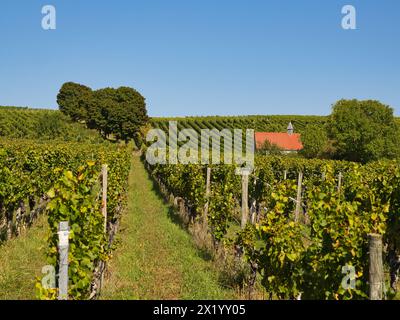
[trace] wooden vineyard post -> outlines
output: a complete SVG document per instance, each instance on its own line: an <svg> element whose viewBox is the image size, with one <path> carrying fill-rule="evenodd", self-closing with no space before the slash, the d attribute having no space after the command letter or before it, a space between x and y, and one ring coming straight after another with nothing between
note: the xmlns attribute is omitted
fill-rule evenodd
<svg viewBox="0 0 400 320"><path fill-rule="evenodd" d="M302 187L303 173L301 170L298 175L297 195L296 199L295 216L295 221L298 222L300 217L300 213L302 197Z"/></svg>
<svg viewBox="0 0 400 320"><path fill-rule="evenodd" d="M251 224L255 224L258 217L257 206L257 201L254 199L251 200L250 211L250 220ZM257 181L258 177L255 177L254 180L254 186L256 189Z"/></svg>
<svg viewBox="0 0 400 320"><path fill-rule="evenodd" d="M107 231L107 191L108 185L107 187L108 177L108 169L107 165L102 165L102 214L104 218L104 233L108 232Z"/></svg>
<svg viewBox="0 0 400 320"><path fill-rule="evenodd" d="M287 180L287 170L284 170L284 180Z"/></svg>
<svg viewBox="0 0 400 320"><path fill-rule="evenodd" d="M382 253L382 236L378 234L368 234L369 242L369 296L370 300L382 300L383 294L383 285L384 277Z"/></svg>
<svg viewBox="0 0 400 320"><path fill-rule="evenodd" d="M12 235L13 223L13 213L12 211L9 213L7 213L7 240L11 239Z"/></svg>
<svg viewBox="0 0 400 320"><path fill-rule="evenodd" d="M209 203L210 191L211 173L211 168L209 167L207 168L206 185L206 201L204 209L204 212L203 221L205 225L207 222L208 213Z"/></svg>
<svg viewBox="0 0 400 320"><path fill-rule="evenodd" d="M251 202L250 211L250 220L251 224L255 224L256 222L257 211L256 208L256 200L252 200Z"/></svg>
<svg viewBox="0 0 400 320"><path fill-rule="evenodd" d="M69 240L69 228L68 221L64 221L59 223L59 233L58 231L59 241L58 245L59 249L59 268L58 289L59 287L58 296L58 300L68 300L68 262Z"/></svg>
<svg viewBox="0 0 400 320"><path fill-rule="evenodd" d="M338 193L340 194L342 182L342 178L343 178L342 172L339 172L338 179Z"/></svg>
<svg viewBox="0 0 400 320"><path fill-rule="evenodd" d="M243 170L241 174L242 174L242 207L241 228L244 229L247 223L248 219L248 210L249 212L248 203L248 180L250 172L247 170Z"/></svg>

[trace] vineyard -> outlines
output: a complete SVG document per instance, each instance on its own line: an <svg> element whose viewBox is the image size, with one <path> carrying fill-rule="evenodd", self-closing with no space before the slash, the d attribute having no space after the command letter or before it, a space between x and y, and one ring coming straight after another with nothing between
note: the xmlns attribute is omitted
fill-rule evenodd
<svg viewBox="0 0 400 320"><path fill-rule="evenodd" d="M132 156L132 146L102 139L99 134L67 119L58 111L7 108L0 108L0 246L24 235L27 229L33 228L38 218L45 216L48 234L44 251L49 266L58 272L63 266L60 243L61 223L68 223L67 299L99 299L108 264L114 260L115 239L121 219L126 218L130 224L123 226L133 234L123 234L121 248L133 248L136 253L123 252L119 267L109 276L116 280L125 268L125 278L116 284L127 282L139 292L138 297L151 298L151 291L166 297L237 297L236 288L249 291L248 299L261 292L268 299L371 299L371 236L382 236L384 264L383 299L395 298L398 288L400 237L400 164L398 160L383 160L362 165L354 162L275 156L256 155L253 171L239 175L237 165L163 164L150 165L145 159L146 146L142 147L142 164L137 153ZM168 120L178 121L177 130L189 128L198 132L202 129L254 129L258 131L285 131L290 120L300 133L310 124L325 127L328 117L310 116L244 116L229 117L152 118L150 125L168 132ZM205 232L211 241L211 255L217 259L216 252L223 252L224 268L231 267L230 255L242 275L231 277L236 283L222 286L218 279L219 272L194 249L192 239L200 238L195 232ZM53 281L44 274L35 280L36 297L40 299L60 299L59 279ZM176 213L184 218L185 225L195 237L189 239L185 229L177 226ZM106 297L120 297L110 287L117 285L106 281ZM159 282L171 278L171 288L159 290ZM343 286L343 279L349 270L354 272L348 286ZM172 201L170 205L158 199L161 194ZM133 298L130 290L124 297ZM204 296L196 293L200 286ZM146 270L155 278L150 280ZM159 269L163 277L154 272ZM197 271L193 261L200 266Z"/></svg>
<svg viewBox="0 0 400 320"><path fill-rule="evenodd" d="M139 319L254 319L271 316L274 307L281 318L288 313L342 317L348 313L339 309L355 306L358 315L369 308L382 314L374 305L400 302L400 86L400 0L209 1L78 1L0 0L1 59L0 102L0 306L3 316L8 312L1 306L10 304L11 317L20 312L34 313L34 304L43 305L38 313L51 317L82 315L81 308L89 305L91 318L106 310L114 316L124 305ZM321 314L308 307L312 300L325 305Z"/></svg>
<svg viewBox="0 0 400 320"><path fill-rule="evenodd" d="M57 268L58 260L57 247L58 239L57 232L60 221L68 221L71 227L70 238L70 287L69 294L76 299L88 299L95 270L99 263L107 260L110 253L110 240L107 235L118 221L126 195L126 186L130 163L129 148L108 144L91 145L80 143L65 143L34 142L27 140L0 140L1 183L0 200L0 241L5 241L19 235L21 231L31 226L40 213L46 212L50 229L47 254L49 258L49 264ZM108 233L103 232L104 219L100 209L102 204L98 194L100 186L99 179L102 164L107 164L109 168L108 177L107 228ZM44 288L38 281L39 298L56 298L56 290Z"/></svg>
<svg viewBox="0 0 400 320"><path fill-rule="evenodd" d="M332 161L296 159L260 156L256 158L255 171L249 176L248 189L248 199L251 205L249 222L240 229L241 176L236 174L234 166L211 166L210 189L208 196L206 191L207 167L199 165L172 166L158 165L150 167L151 172L173 197L183 198L186 209L192 220L201 219L208 221L208 228L216 243L238 248L254 271L271 298L288 299L347 299L368 297L368 234L378 233L384 236L388 269L392 282L387 279L387 296L390 286L395 287L394 280L398 265L389 259L398 255L400 219L399 214L400 184L400 170L398 162L378 162L363 166L352 163ZM343 278L342 268L348 266L355 267L355 287L344 289L341 282ZM203 217L206 203L208 210L207 216Z"/></svg>
<svg viewBox="0 0 400 320"><path fill-rule="evenodd" d="M201 129L216 129L220 130L225 129L253 129L256 131L261 131L282 132L286 131L288 123L291 121L296 129L297 132L303 132L307 125L311 124L323 127L327 121L327 117L321 116L283 116L278 115L274 116L242 116L220 117L196 117L174 118L152 118L151 123L152 127L161 129L168 133L168 121L178 121L178 130L187 129L193 129L199 133Z"/></svg>
<svg viewBox="0 0 400 320"><path fill-rule="evenodd" d="M297 132L302 133L306 129L307 125L315 125L323 127L328 122L328 117L326 116L283 115L272 115L268 116L264 115L255 115L251 116L220 116L186 117L154 117L149 121L153 128L159 128L168 133L168 121L178 121L178 130L187 129L194 129L197 133L202 129L216 129L220 130L225 129L254 129L255 131L278 132L285 132L287 128L288 123L292 122ZM396 122L400 124L400 118L396 117Z"/></svg>
<svg viewBox="0 0 400 320"><path fill-rule="evenodd" d="M71 121L59 111L51 110L32 109L16 107L0 107L0 137L15 138L47 140L55 140L96 143L100 143L101 141L96 131L88 130L82 125Z"/></svg>

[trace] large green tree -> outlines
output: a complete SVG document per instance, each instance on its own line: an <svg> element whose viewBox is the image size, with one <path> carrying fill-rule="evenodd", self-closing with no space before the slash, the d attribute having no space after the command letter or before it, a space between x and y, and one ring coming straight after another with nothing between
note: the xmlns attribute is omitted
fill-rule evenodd
<svg viewBox="0 0 400 320"><path fill-rule="evenodd" d="M299 152L307 158L314 158L323 157L325 153L328 146L328 138L327 133L325 128L314 124L310 124L306 126L301 135L301 140L303 145L303 149Z"/></svg>
<svg viewBox="0 0 400 320"><path fill-rule="evenodd" d="M395 121L392 108L374 100L358 101L360 100L340 100L333 106L332 113L329 120L329 134L335 149L335 157L341 159L353 161L366 162L383 158L393 159L400 156L400 135L399 128Z"/></svg>
<svg viewBox="0 0 400 320"><path fill-rule="evenodd" d="M139 92L132 88L127 87L113 88L106 88L93 91L89 88L90 91L86 90L87 87L72 83L65 83L61 89L58 98L60 110L69 115L76 121L83 119L88 127L99 131L104 138L109 137L111 135L117 139L126 141L136 138L141 126L143 126L148 120L145 99Z"/></svg>
<svg viewBox="0 0 400 320"><path fill-rule="evenodd" d="M148 121L145 99L140 93L133 89L128 87L121 87L115 90L115 96L118 108L114 109L111 115L114 124L113 131L117 137L117 138L125 140L134 137L139 128Z"/></svg>
<svg viewBox="0 0 400 320"><path fill-rule="evenodd" d="M89 110L88 122L92 128L96 128L105 135L113 134L117 139L128 140L134 138L140 127L146 123L148 119L145 101L144 97L140 93L133 89L128 87L121 87L117 89L111 88L100 89L94 92L93 99L90 105Z"/></svg>
<svg viewBox="0 0 400 320"><path fill-rule="evenodd" d="M92 91L89 87L79 84L71 82L66 82L61 88L57 96L57 102L59 106L60 111L69 116L75 121L86 121L88 112L87 111L89 102L92 96Z"/></svg>

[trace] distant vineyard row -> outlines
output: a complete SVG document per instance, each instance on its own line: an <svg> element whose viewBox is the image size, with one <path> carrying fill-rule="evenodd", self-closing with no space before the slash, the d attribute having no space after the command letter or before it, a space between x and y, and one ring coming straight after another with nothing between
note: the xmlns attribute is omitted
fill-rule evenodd
<svg viewBox="0 0 400 320"><path fill-rule="evenodd" d="M73 141L100 142L101 140L97 132L86 129L83 125L73 122L59 111L55 110L34 109L14 107L0 107L0 137L32 139L47 139L51 140L56 139L66 141Z"/></svg>
<svg viewBox="0 0 400 320"><path fill-rule="evenodd" d="M190 128L195 130L198 132L202 129L211 129L215 128L219 130L226 129L253 129L256 131L261 131L282 132L286 131L289 121L295 126L295 131L300 133L305 129L307 125L312 124L322 126L327 122L327 117L323 116L308 116L275 115L271 116L244 116L212 117L196 117L174 118L151 118L151 125L155 128L159 128L164 130L168 130L168 121L177 121L179 130L186 128Z"/></svg>
<svg viewBox="0 0 400 320"><path fill-rule="evenodd" d="M214 128L220 130L225 129L253 129L259 132L282 132L286 131L289 121L293 124L296 132L303 133L307 125L311 125L324 126L328 120L328 116L315 116L293 115L261 115L257 116L217 116L195 117L160 117L152 118L150 122L153 128L159 128L165 131L168 131L168 121L178 121L178 129L181 130L186 128L193 129L198 132L202 129L212 129ZM400 125L400 118L396 118L397 123Z"/></svg>
<svg viewBox="0 0 400 320"><path fill-rule="evenodd" d="M99 139L97 133L86 129L82 125L72 122L60 112L55 110L38 109L34 109L19 107L0 107L0 136L15 138L60 138L67 141L85 141L93 139ZM328 120L327 116L284 115L283 115L251 115L247 116L212 116L190 117L157 117L151 118L150 123L153 128L158 128L168 131L168 121L177 121L179 130L186 128L191 128L198 132L202 129L217 129L221 130L225 128L230 129L253 129L256 131L261 131L282 132L286 131L288 123L291 121L294 126L296 132L301 133L305 130L306 126L311 124L320 126L324 126ZM400 125L400 118L396 118L397 123Z"/></svg>

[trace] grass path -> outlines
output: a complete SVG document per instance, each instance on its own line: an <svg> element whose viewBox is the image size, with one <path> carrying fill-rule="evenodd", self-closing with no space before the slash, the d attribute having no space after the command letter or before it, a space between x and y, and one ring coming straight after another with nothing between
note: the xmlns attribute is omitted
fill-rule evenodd
<svg viewBox="0 0 400 320"><path fill-rule="evenodd" d="M39 277L41 274L42 267L46 265L45 251L46 245L46 238L48 230L45 216L41 216L30 229L23 234L0 245L0 300L30 300L35 299L35 277Z"/></svg>
<svg viewBox="0 0 400 320"><path fill-rule="evenodd" d="M235 299L235 293L230 289L221 287L218 277L218 273L210 260L196 248L190 235L175 222L169 206L164 203L155 188L138 156L133 156L132 165L129 181L128 208L122 219L118 246L109 265L109 269L101 296L102 299Z"/></svg>

